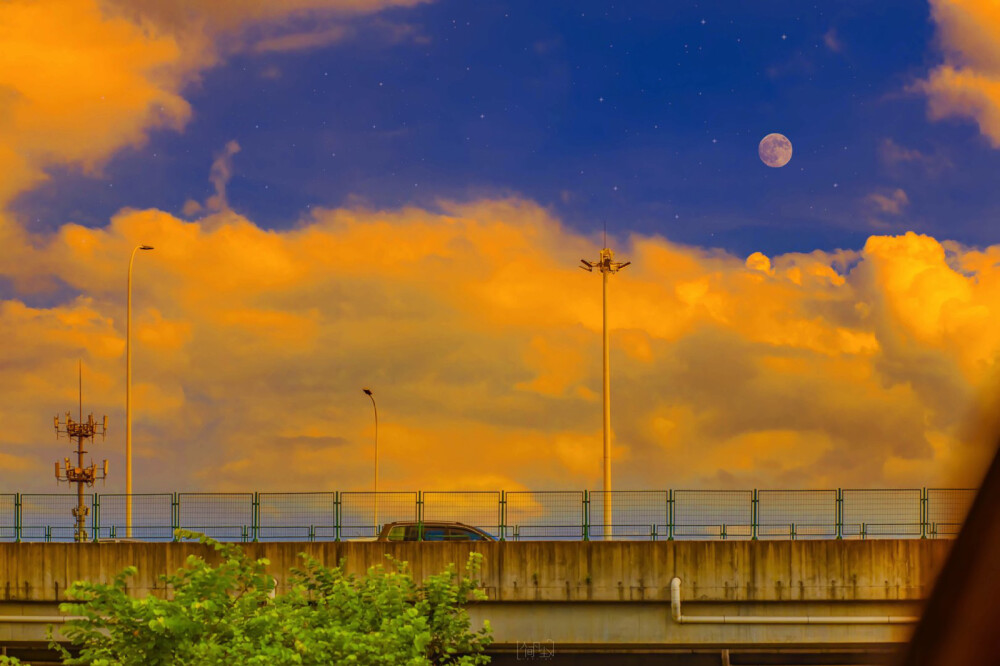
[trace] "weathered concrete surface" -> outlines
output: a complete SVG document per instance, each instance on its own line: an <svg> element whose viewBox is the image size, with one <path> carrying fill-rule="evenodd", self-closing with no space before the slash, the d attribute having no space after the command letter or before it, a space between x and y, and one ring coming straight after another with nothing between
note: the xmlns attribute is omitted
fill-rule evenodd
<svg viewBox="0 0 1000 666"><path fill-rule="evenodd" d="M884 646L906 642L912 630L912 625L700 625L678 624L672 621L669 602L509 602L491 601L469 605L471 624L477 628L489 620L496 648L527 643L554 644L562 652L572 649L623 651L655 651L659 648L684 646L692 648L725 647L787 647L812 648ZM685 612L755 615L807 614L813 616L838 615L911 615L919 611L919 601L843 602L705 602L685 604ZM50 626L56 639L62 639L61 626L41 623L0 622L0 646L16 643L46 643ZM60 615L56 602L0 602L0 616Z"/></svg>
<svg viewBox="0 0 1000 666"><path fill-rule="evenodd" d="M623 603L617 602L486 602L469 607L473 626L481 626L484 619L490 622L495 642L500 645L515 645L519 643L552 643L565 650L571 647L588 647L597 645L652 649L664 645L698 647L759 647L787 646L811 647L887 645L908 641L914 625L902 624L829 625L819 624L678 624L672 620L669 604L654 602ZM791 602L746 602L685 604L685 613L764 616L805 615L816 617L835 615L855 615L903 616L919 614L920 604L914 601L847 602Z"/></svg>
<svg viewBox="0 0 1000 666"><path fill-rule="evenodd" d="M876 601L925 599L951 545L947 540L825 541L585 542L423 543L330 542L245 544L246 553L271 560L270 570L283 585L285 572L300 562L298 554L304 552L331 566L345 559L347 570L358 573L384 560L385 553L410 563L414 575L421 578L440 571L449 563L463 564L472 551L485 555L481 579L491 601L549 601L669 602L669 582L675 576L682 578L684 601ZM124 567L135 564L140 570L132 582L138 595L164 593L159 576L181 567L189 553L213 559L217 553L208 547L190 543L105 543L67 544L0 544L0 601L64 601L66 588L76 579L108 582Z"/></svg>
<svg viewBox="0 0 1000 666"><path fill-rule="evenodd" d="M485 556L480 577L490 600L469 606L474 627L489 619L498 648L512 649L523 643L553 643L559 650L660 652L679 649L786 648L883 650L907 640L913 626L896 624L835 625L735 624L677 624L670 616L670 580L676 575L683 580L682 599L684 615L917 616L951 545L943 540L769 542L765 541L663 542L406 543L390 544L369 542L245 544L248 555L270 559L270 570L283 586L285 573L299 562L302 551L331 566L344 559L348 572L359 573L390 556L409 562L416 578L439 572L449 563L463 564L474 550ZM81 579L108 582L127 565L139 566L132 590L138 595L166 593L158 577L181 567L190 553L214 560L218 553L197 543L132 543L124 544L0 544L0 615L54 615L71 582ZM0 645L45 643L46 625L0 621Z"/></svg>

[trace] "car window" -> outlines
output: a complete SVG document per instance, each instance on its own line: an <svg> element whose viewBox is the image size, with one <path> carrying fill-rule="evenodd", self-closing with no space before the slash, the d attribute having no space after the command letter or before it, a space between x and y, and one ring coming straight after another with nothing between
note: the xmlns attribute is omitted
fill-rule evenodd
<svg viewBox="0 0 1000 666"><path fill-rule="evenodd" d="M447 538L447 528L437 527L428 527L424 528L423 537L423 541L445 541Z"/></svg>
<svg viewBox="0 0 1000 666"><path fill-rule="evenodd" d="M453 527L448 529L448 541L477 541L482 540L482 537L478 534L468 529L457 527Z"/></svg>
<svg viewBox="0 0 1000 666"><path fill-rule="evenodd" d="M398 525L391 528L386 537L388 541L401 541L405 540L407 530L406 526Z"/></svg>
<svg viewBox="0 0 1000 666"><path fill-rule="evenodd" d="M418 527L415 525L409 525L406 529L406 534L405 541L418 541Z"/></svg>

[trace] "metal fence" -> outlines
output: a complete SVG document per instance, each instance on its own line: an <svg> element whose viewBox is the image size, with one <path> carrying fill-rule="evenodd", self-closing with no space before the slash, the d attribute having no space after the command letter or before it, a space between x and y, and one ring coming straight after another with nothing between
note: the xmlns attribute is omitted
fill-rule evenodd
<svg viewBox="0 0 1000 666"><path fill-rule="evenodd" d="M586 536L583 526L586 524L584 499L585 493L581 491L519 491L505 493L504 514L506 518L502 535L507 540L583 540Z"/></svg>
<svg viewBox="0 0 1000 666"><path fill-rule="evenodd" d="M338 497L336 492L302 492L300 493L259 493L257 497L257 527L256 536L259 540L296 541L335 540L337 536Z"/></svg>
<svg viewBox="0 0 1000 666"><path fill-rule="evenodd" d="M177 529L190 529L223 541L330 541L374 538L383 524L399 521L453 521L475 526L503 540L637 540L942 538L956 536L975 494L973 489L710 490L539 491L220 493L172 493L133 495L133 519L130 533L126 525L126 495L117 494L86 494L88 539L173 540ZM74 541L76 494L0 494L0 541ZM605 524L605 508L609 510L611 524Z"/></svg>
<svg viewBox="0 0 1000 666"><path fill-rule="evenodd" d="M109 494L95 495L91 533L99 539L114 539L133 538L145 541L169 541L173 539L173 525L177 522L174 514L178 505L174 494L132 494L133 521L131 534L128 534L126 516L126 494Z"/></svg>
<svg viewBox="0 0 1000 666"><path fill-rule="evenodd" d="M672 505L673 517L671 524L673 538L702 540L709 539L750 539L754 537L753 518L754 490L674 490L672 494Z"/></svg>
<svg viewBox="0 0 1000 666"><path fill-rule="evenodd" d="M589 538L596 540L610 538L624 540L670 538L670 516L671 495L670 491L636 491L592 491L587 494L589 512L588 528ZM611 521L609 525L605 524L605 507L610 508Z"/></svg>
<svg viewBox="0 0 1000 666"><path fill-rule="evenodd" d="M420 515L420 492L340 492L338 496L338 505L336 539L375 538L379 530L379 526L390 522L418 520Z"/></svg>
<svg viewBox="0 0 1000 666"><path fill-rule="evenodd" d="M839 537L836 518L841 504L837 490L758 490L756 494L756 536L763 539L827 539ZM836 519L831 524L831 515Z"/></svg>

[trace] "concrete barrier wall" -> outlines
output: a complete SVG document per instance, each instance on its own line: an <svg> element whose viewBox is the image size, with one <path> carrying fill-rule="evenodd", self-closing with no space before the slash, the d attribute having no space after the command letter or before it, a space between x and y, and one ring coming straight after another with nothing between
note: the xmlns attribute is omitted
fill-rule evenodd
<svg viewBox="0 0 1000 666"><path fill-rule="evenodd" d="M449 562L462 566L473 550L485 555L481 579L490 598L499 601L669 601L669 582L675 575L682 579L685 600L720 602L747 601L872 601L925 599L951 545L949 540L826 541L585 542L403 543L349 542L245 544L245 551L253 557L270 559L270 571L283 586L286 571L300 563L298 553L306 553L330 566L344 560L348 572L361 573L370 566L385 561L385 553L408 562L418 579L441 571ZM64 601L66 588L75 580L108 581L129 564L140 568L132 582L136 595L165 593L158 577L181 567L190 553L213 559L217 553L208 547L190 543L103 543L67 544L0 544L0 598L9 601Z"/></svg>
<svg viewBox="0 0 1000 666"><path fill-rule="evenodd" d="M833 625L829 624L679 624L672 621L669 603L571 602L485 602L470 606L469 610L473 628L489 620L496 646L524 643L555 644L557 652L564 652L572 646L615 645L654 650L667 645L674 647L716 646L741 647L759 646L808 647L843 645L862 646L898 644L908 640L913 630L910 624ZM892 616L920 614L920 602L747 602L686 604L685 610L694 614L759 615L805 614L816 617L836 615L872 615ZM838 661L767 661L763 660L742 663L783 663L787 664L846 663ZM886 663L883 659L863 663Z"/></svg>

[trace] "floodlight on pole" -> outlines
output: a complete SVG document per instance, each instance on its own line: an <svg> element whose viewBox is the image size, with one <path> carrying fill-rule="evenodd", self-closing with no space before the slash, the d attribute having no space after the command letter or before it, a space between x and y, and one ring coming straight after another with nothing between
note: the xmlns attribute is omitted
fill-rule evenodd
<svg viewBox="0 0 1000 666"><path fill-rule="evenodd" d="M372 390L368 388L362 388L363 392L371 399L374 411L375 426L374 469L374 524L377 536L379 527L378 522L378 428L378 416L377 409Z"/></svg>
<svg viewBox="0 0 1000 666"><path fill-rule="evenodd" d="M602 273L603 299L603 484L604 493L603 500L603 527L602 532L605 540L610 540L613 515L612 511L611 442L610 375L610 342L608 322L608 277L629 265L632 262L615 262L613 251L606 247L601 250L599 259L596 263L581 258L581 269L591 272L596 268Z"/></svg>
<svg viewBox="0 0 1000 666"><path fill-rule="evenodd" d="M131 434L131 310L132 276L133 265L136 252L141 250L146 251L155 249L151 246L139 243L132 251L128 269L127 296L126 369L126 449L125 453L126 483L125 491L126 495L126 538L132 538L132 457Z"/></svg>

